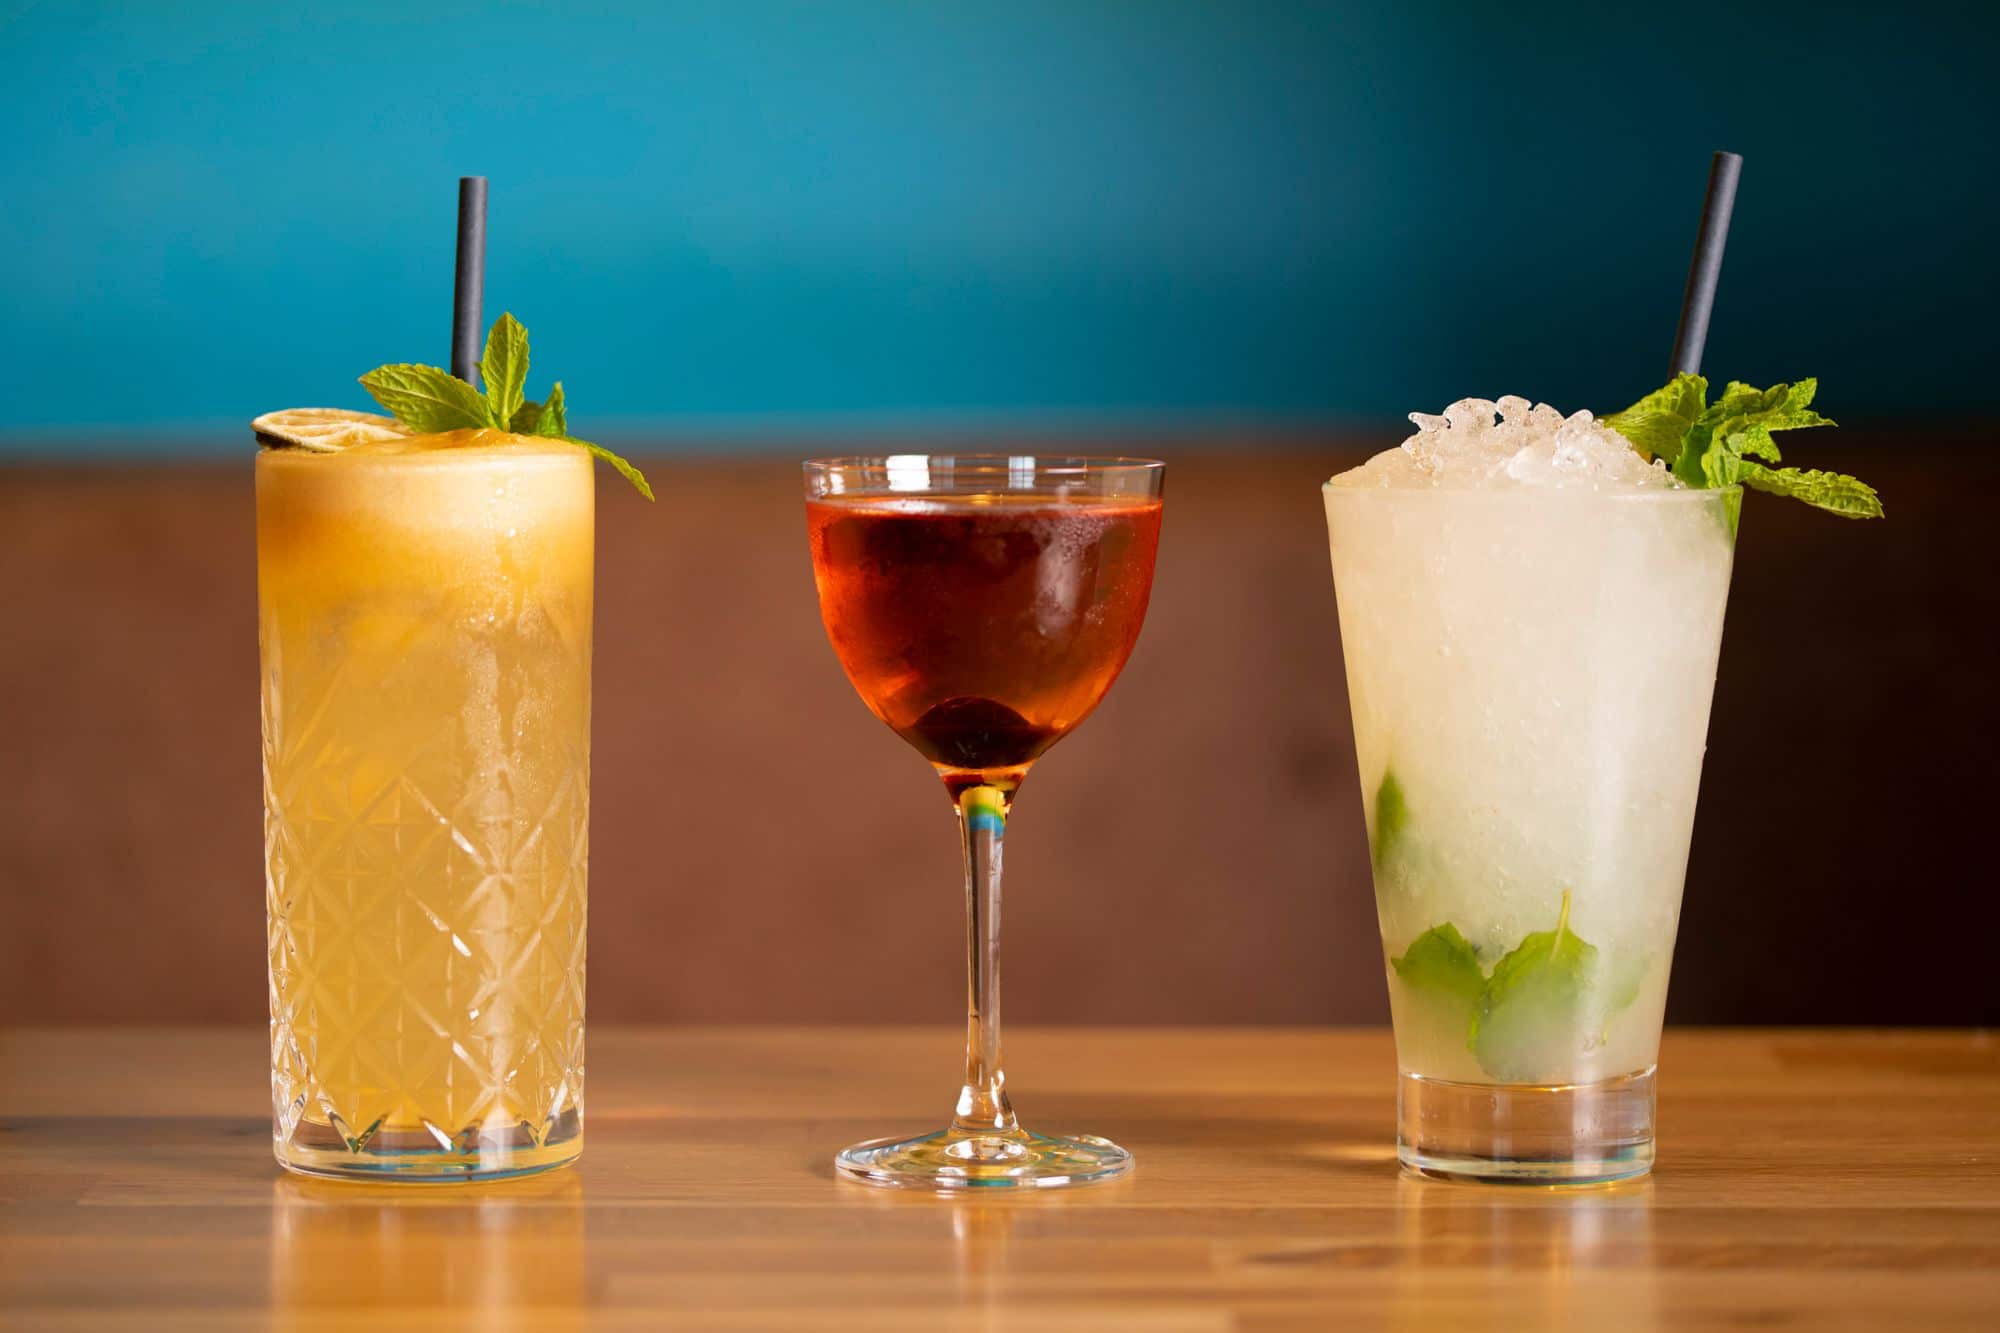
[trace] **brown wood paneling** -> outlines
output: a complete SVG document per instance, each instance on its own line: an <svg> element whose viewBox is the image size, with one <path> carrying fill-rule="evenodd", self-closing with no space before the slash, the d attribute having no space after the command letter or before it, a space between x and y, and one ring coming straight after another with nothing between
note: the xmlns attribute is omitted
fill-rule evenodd
<svg viewBox="0 0 2000 1333"><path fill-rule="evenodd" d="M598 1021L908 1021L945 1018L961 1003L960 898L951 816L926 766L862 708L824 641L811 586L795 462L769 456L730 463L656 459L657 508L606 483L600 497L590 1003ZM1173 458L1155 603L1135 657L1101 711L1039 766L1009 831L1006 968L1009 1016L1036 1022L1368 1022L1386 1017L1317 482L1361 452L1333 446L1228 447ZM1743 530L1670 1012L1688 1021L2000 1022L1989 969L1960 963L1964 941L1999 925L1991 865L1980 847L1995 735L1994 458L1984 449L1851 440L1839 453L1883 488L1891 519L1863 526L1753 496ZM17 467L0 472L0 894L0 1016L18 1021L252 1020L264 1010L252 511L247 461L229 466Z"/></svg>

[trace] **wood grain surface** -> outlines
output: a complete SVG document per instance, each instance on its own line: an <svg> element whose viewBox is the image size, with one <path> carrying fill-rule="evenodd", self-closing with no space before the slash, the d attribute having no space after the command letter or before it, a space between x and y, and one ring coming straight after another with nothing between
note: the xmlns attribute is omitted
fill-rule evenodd
<svg viewBox="0 0 2000 1333"><path fill-rule="evenodd" d="M1043 1198L954 1200L879 1191L833 1178L830 1155L854 1138L933 1127L955 1091L956 1034L940 1030L603 1030L592 1033L587 1148L577 1169L488 1187L357 1187L283 1176L268 1152L263 1036L255 1030L20 1029L0 1038L0 1328L27 1329L909 1329L1262 1330L1324 1328L1992 1328L2000 1324L2000 1041L1977 1032L1671 1031L1662 1058L1660 1167L1648 1182L1566 1194L1438 1184L1398 1176L1392 1154L1393 1050L1381 1031L1023 1029L1010 1044L1011 1083L1028 1124L1108 1134L1137 1153L1129 1180Z"/></svg>

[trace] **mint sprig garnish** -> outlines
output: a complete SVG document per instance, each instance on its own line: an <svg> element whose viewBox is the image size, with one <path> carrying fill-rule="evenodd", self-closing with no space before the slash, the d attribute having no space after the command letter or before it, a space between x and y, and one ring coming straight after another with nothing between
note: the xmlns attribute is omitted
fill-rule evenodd
<svg viewBox="0 0 2000 1333"><path fill-rule="evenodd" d="M1624 435L1643 456L1665 459L1678 480L1696 489L1737 485L1797 499L1845 518L1876 518L1885 514L1878 494L1865 483L1845 474L1768 465L1782 462L1774 432L1836 424L1811 408L1818 382L1810 378L1761 390L1741 382L1730 382L1714 404L1707 403L1707 378L1685 372L1624 410L1602 418L1602 423Z"/></svg>
<svg viewBox="0 0 2000 1333"><path fill-rule="evenodd" d="M656 497L642 473L628 461L603 446L568 434L562 384L557 381L544 403L525 399L525 387L529 366L528 331L508 312L491 326L480 365L483 393L439 367L416 364L386 364L361 377L360 383L390 414L419 433L438 433L466 429L495 429L513 434L556 439L572 444L609 463L650 502Z"/></svg>

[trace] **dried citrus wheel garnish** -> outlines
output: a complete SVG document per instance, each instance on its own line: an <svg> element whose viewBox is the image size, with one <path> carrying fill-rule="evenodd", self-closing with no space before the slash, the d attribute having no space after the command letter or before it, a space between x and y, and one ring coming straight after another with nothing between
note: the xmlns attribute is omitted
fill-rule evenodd
<svg viewBox="0 0 2000 1333"><path fill-rule="evenodd" d="M323 452L337 452L356 445L406 437L414 432L392 417L343 409L321 408L296 408L269 412L254 419L251 425L259 443L266 447L294 447Z"/></svg>

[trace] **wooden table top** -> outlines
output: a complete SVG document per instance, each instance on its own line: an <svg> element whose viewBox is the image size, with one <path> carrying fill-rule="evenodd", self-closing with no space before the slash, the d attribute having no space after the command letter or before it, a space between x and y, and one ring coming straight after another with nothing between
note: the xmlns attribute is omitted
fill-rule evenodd
<svg viewBox="0 0 2000 1333"><path fill-rule="evenodd" d="M1660 1165L1650 1181L1566 1194L1432 1183L1399 1176L1393 1158L1393 1054L1386 1032L1305 1030L1026 1030L1009 1035L1010 1085L1027 1124L1113 1136L1138 1157L1128 1180L1041 1197L965 1200L882 1191L833 1178L829 1158L852 1139L935 1127L955 1092L956 1033L927 1030L594 1030L586 1152L576 1169L482 1187L355 1186L285 1176L269 1155L264 1037L254 1030L20 1030L0 1036L0 1325L10 1329L477 1328L1273 1330L1299 1328L1923 1328L2000 1326L2000 1040L1974 1032L1672 1031L1662 1057Z"/></svg>

